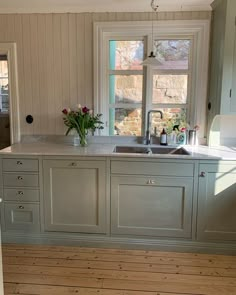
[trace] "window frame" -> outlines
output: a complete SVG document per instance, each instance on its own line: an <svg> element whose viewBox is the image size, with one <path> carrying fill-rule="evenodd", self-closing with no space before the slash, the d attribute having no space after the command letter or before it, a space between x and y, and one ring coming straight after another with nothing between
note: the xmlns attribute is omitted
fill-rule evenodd
<svg viewBox="0 0 236 295"><path fill-rule="evenodd" d="M108 117L106 121L107 122L111 122L110 118L109 117L110 110L112 107L115 111L116 108L122 108L126 109L139 108L143 109L144 98L145 96L144 91L142 91L142 97L141 102L137 103L117 103L111 104L109 100L109 81L108 84L106 96L108 100L107 108L104 112L108 114ZM143 71L143 69L137 70L111 70L108 64L108 75L104 78L109 80L109 76L112 75L119 75L123 76L136 75L141 75L142 77L143 88L144 90L144 85L146 82L144 78ZM116 38L115 42L116 41L130 41L130 37L125 36L127 37L122 37ZM136 37L135 38L131 37L133 42L134 41L143 41L144 45L144 49L145 47L145 41L143 37L141 39ZM109 133L106 135L109 135L111 127L108 123L108 126L106 126L107 130L104 131ZM109 38L108 45L111 40ZM142 131L142 125L141 127L141 133ZM109 53L109 49L108 47L108 51ZM142 120L143 122L143 117Z"/></svg>
<svg viewBox="0 0 236 295"><path fill-rule="evenodd" d="M9 101L9 86L8 88L8 93L6 94L2 94L0 91L0 111L1 109L0 113L9 114L9 106L7 111L4 110L3 112L3 106L2 108L3 102L3 97L7 97ZM8 82L8 86L9 84L9 71L8 69L7 76L1 76L1 72L0 75L0 81L4 79L6 79ZM1 61L5 61L7 62L7 66L8 68L8 64L7 55L2 55L6 58L5 59L1 58L0 61L1 63ZM1 84L0 86L1 88Z"/></svg>
<svg viewBox="0 0 236 295"><path fill-rule="evenodd" d="M189 120L190 126L200 125L199 137L204 139L206 128L206 113L207 91L208 72L209 50L210 20L176 20L172 21L154 21L154 37L156 40L175 39L192 39L192 54L189 55L193 62L188 63L193 64L192 75L192 82L190 86L191 90L191 96L189 112ZM109 135L109 129L108 122L109 111L107 111L108 102L105 98L109 99L108 95L109 87L107 78L109 71L109 40L119 40L126 38L130 40L144 40L146 46L144 46L144 55L147 56L147 52L151 51L152 46L151 29L151 21L129 21L125 22L94 22L94 108L95 112L103 114L103 120L105 123L105 129L99 134L104 135ZM143 68L143 73L146 78L143 82L143 88L144 96L148 98L152 97L152 87L145 82L152 80L153 68L149 66ZM147 112L147 104L144 99L142 108L143 112L142 129L142 134L144 134Z"/></svg>

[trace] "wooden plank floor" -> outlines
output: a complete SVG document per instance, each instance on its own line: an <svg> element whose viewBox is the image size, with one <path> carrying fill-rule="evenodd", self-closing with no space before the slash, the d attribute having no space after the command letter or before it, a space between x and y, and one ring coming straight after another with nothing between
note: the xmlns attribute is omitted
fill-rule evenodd
<svg viewBox="0 0 236 295"><path fill-rule="evenodd" d="M65 294L98 295L227 295L236 294L236 256L230 256L152 251L89 248L52 246L11 245L3 245L3 262L5 295L19 294L23 295L60 295Z"/></svg>

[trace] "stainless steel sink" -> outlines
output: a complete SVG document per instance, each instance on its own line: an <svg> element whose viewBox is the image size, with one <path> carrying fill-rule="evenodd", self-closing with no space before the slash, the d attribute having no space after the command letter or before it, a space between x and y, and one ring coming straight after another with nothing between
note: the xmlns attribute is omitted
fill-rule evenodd
<svg viewBox="0 0 236 295"><path fill-rule="evenodd" d="M181 147L180 148L164 147L148 147L141 146L143 147L133 146L116 146L113 152L118 153L128 153L147 154L159 154L178 155L190 155L190 153L188 151Z"/></svg>
<svg viewBox="0 0 236 295"><path fill-rule="evenodd" d="M144 147L128 146L116 146L113 152L120 153L137 153L146 154L151 153L151 151L149 147Z"/></svg>
<svg viewBox="0 0 236 295"><path fill-rule="evenodd" d="M188 151L181 147L179 148L175 148L163 147L165 148L159 147L153 147L155 148L151 148L151 152L154 154L165 154L172 155L170 154L177 155L190 155L190 153Z"/></svg>

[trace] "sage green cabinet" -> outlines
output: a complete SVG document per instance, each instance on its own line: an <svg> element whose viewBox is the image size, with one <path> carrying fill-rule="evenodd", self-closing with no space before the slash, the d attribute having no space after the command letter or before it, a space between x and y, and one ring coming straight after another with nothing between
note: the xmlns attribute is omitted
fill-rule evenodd
<svg viewBox="0 0 236 295"><path fill-rule="evenodd" d="M223 241L231 241L236 240L236 163L219 162L214 164L209 163L205 164L200 164L199 184L198 195L198 214L197 218L198 222L197 231L197 235L198 239L204 241L208 240Z"/></svg>
<svg viewBox="0 0 236 295"><path fill-rule="evenodd" d="M2 159L2 182L3 188L2 193L4 202L3 205L3 210L5 230L9 232L11 231L15 231L23 233L39 233L41 229L40 226L40 183L39 160L38 158L21 158L9 157Z"/></svg>
<svg viewBox="0 0 236 295"><path fill-rule="evenodd" d="M235 19L236 17L236 0L215 0L212 4L213 11L212 16L213 19L212 24L211 58L209 93L209 102L211 105L208 115L210 125L215 115L220 114L236 114L236 88L235 84L236 80L236 23Z"/></svg>
<svg viewBox="0 0 236 295"><path fill-rule="evenodd" d="M191 238L192 234L192 211L193 189L193 163L177 163L150 161L139 162L137 161L125 160L127 161L112 161L111 166L111 233L117 235L143 236L156 237L185 238ZM181 175L176 177L173 174Z"/></svg>
<svg viewBox="0 0 236 295"><path fill-rule="evenodd" d="M106 233L106 162L102 160L85 160L43 160L44 190L44 214L45 222L44 226L46 231L72 232L91 233Z"/></svg>

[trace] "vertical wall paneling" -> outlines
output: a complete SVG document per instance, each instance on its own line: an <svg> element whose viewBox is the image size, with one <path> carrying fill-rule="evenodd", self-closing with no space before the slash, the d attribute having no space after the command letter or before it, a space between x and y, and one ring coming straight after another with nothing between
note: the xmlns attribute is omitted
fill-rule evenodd
<svg viewBox="0 0 236 295"><path fill-rule="evenodd" d="M6 20L5 35L6 35L5 38L7 42L14 42L15 36L15 27L14 25L15 15L11 15L7 16Z"/></svg>
<svg viewBox="0 0 236 295"><path fill-rule="evenodd" d="M41 134L46 130L47 130L49 123L48 110L48 106L47 99L48 101L47 88L47 83L46 62L47 51L46 50L46 16L42 14L41 13L38 17L38 29L37 33L38 37L38 64L39 86L39 110L40 116L37 116L37 120L39 120L39 125L40 123L39 129Z"/></svg>
<svg viewBox="0 0 236 295"><path fill-rule="evenodd" d="M69 50L68 54L69 58L69 87L70 95L69 100L67 104L69 103L68 108L69 106L73 107L78 104L77 96L78 90L77 77L78 73L77 62L77 44L76 39L77 35L76 18L76 14L69 14Z"/></svg>
<svg viewBox="0 0 236 295"><path fill-rule="evenodd" d="M20 97L20 105L23 104L25 109L25 114L23 114L23 117L22 134L35 134L33 130L33 125L26 124L25 120L25 116L29 114L32 114L33 109L32 104L32 83L31 62L31 49L30 42L31 44L30 36L31 38L30 31L30 15L23 15L22 19L23 47L24 45L23 51L23 55L24 79L22 87L24 87L24 97Z"/></svg>
<svg viewBox="0 0 236 295"><path fill-rule="evenodd" d="M84 22L85 14L77 14L76 18L77 36L76 40L77 44L77 62L76 60L77 65L78 73L77 71L78 77L77 75L78 92L77 96L78 101L81 105L86 104L85 93L85 52L87 49L85 46L85 24ZM90 84L91 86L92 88L92 84Z"/></svg>
<svg viewBox="0 0 236 295"><path fill-rule="evenodd" d="M54 62L53 61L54 77L54 83L55 103L54 108L56 123L56 127L55 134L60 134L62 130L63 126L61 116L61 111L63 107L63 103L62 99L63 95L62 78L62 58L61 60L62 53L62 49L61 45L62 43L61 38L62 40L61 31L62 31L61 24L61 15L59 14L54 14L53 17L53 46L54 54L53 58Z"/></svg>
<svg viewBox="0 0 236 295"><path fill-rule="evenodd" d="M54 75L54 54L53 50L54 46L53 39L54 34L53 33L53 19L52 15L47 14L45 17L46 26L45 37L46 54L45 58L46 64L45 70L46 80L46 85L43 86L46 88L47 96L47 103L48 117L48 121L49 123L46 131L42 131L42 133L54 134L56 129L56 117L57 115L54 110L55 110L55 106L57 102L57 100L55 96Z"/></svg>
<svg viewBox="0 0 236 295"><path fill-rule="evenodd" d="M93 107L93 21L142 21L151 20L152 13L106 13L32 14L0 14L0 42L15 42L17 50L18 78L20 102L20 122L21 134L25 135L48 134L64 134L65 128L62 119L61 111L64 106L73 107L79 103ZM162 20L185 19L211 19L211 12L159 12L157 19ZM25 122L25 115L32 114L35 119L34 123L30 125Z"/></svg>
<svg viewBox="0 0 236 295"><path fill-rule="evenodd" d="M30 40L31 60L30 65L31 63L32 91L32 114L34 118L33 124L32 125L34 132L34 134L40 134L40 121L41 115L39 111L40 111L40 105L41 103L39 93L39 61L38 54L39 56L38 28L38 16L30 15Z"/></svg>
<svg viewBox="0 0 236 295"><path fill-rule="evenodd" d="M0 17L0 28L1 40L4 42L8 41L7 40L7 15L5 15L1 14Z"/></svg>
<svg viewBox="0 0 236 295"><path fill-rule="evenodd" d="M25 122L24 118L26 113L26 103L24 103L25 93L24 82L25 84L24 67L24 52L23 37L22 16L18 14L14 16L14 28L15 37L13 41L16 42L17 56L18 79L19 91L20 102L19 106L20 118L20 125L23 132L23 129L25 134Z"/></svg>
<svg viewBox="0 0 236 295"><path fill-rule="evenodd" d="M62 106L61 111L65 106L66 107L68 103L70 100L70 71L69 46L69 14L63 14L61 17L61 49L62 47L61 55L62 75ZM62 114L60 110L59 114L62 118Z"/></svg>
<svg viewBox="0 0 236 295"><path fill-rule="evenodd" d="M85 104L89 106L90 108L93 107L93 86L92 88L93 82L93 33L92 35L93 27L92 14L90 13L86 13L85 16L85 29L84 27L85 35L84 46L85 46L84 50L85 68L85 86L86 84L85 91L85 100L86 98Z"/></svg>

